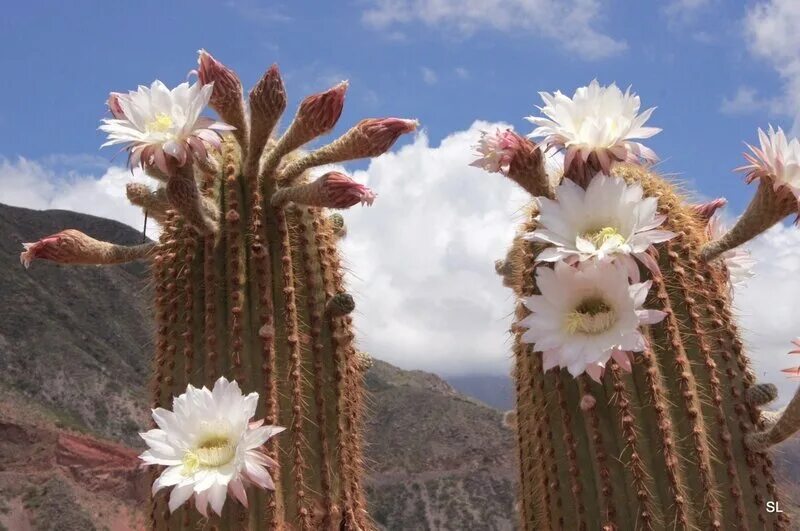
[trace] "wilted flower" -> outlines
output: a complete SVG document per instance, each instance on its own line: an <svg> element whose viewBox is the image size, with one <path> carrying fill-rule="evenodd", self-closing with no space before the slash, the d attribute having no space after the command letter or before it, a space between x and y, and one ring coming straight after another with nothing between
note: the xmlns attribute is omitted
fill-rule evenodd
<svg viewBox="0 0 800 531"><path fill-rule="evenodd" d="M549 148L566 149L564 167L568 175L573 164L590 162L595 172L599 170L608 173L614 161L637 162L641 159L652 162L658 160L654 152L634 139L650 138L661 130L653 127L643 127L655 108L649 109L639 114L640 98L628 90L624 93L613 83L607 87L600 86L596 79L587 87L578 88L571 99L557 90L554 94L539 92L545 104L539 108L545 116L541 117L530 116L525 118L538 127L527 136L534 138L543 138L543 143Z"/></svg>
<svg viewBox="0 0 800 531"><path fill-rule="evenodd" d="M150 448L139 456L148 465L163 465L167 467L155 481L152 489L154 494L165 487L172 487L169 502L169 511L174 511L193 496L198 510L206 517L209 503L214 512L221 515L228 492L247 507L246 483L252 483L264 489L274 490L275 486L267 469L278 465L262 451L262 445L272 436L282 432L285 428L274 426L263 426L263 421L249 422L255 413L258 401L258 392L243 396L236 382L230 382L221 376L216 382L212 391L205 387L198 389L189 385L186 392L173 399L173 412L162 408L153 409L152 416L159 428L140 434Z"/></svg>
<svg viewBox="0 0 800 531"><path fill-rule="evenodd" d="M205 85L182 83L170 91L161 81L155 80L150 87L140 86L137 91L132 91L127 94L112 93L109 99L109 107L115 118L102 120L101 130L108 134L108 140L101 147L123 144L129 153L130 167L154 165L165 175L171 174L166 157L172 157L178 166L183 166L192 154L203 160L207 157L206 142L215 147L220 145L219 131L232 130L231 126L200 115L208 103L214 84Z"/></svg>
<svg viewBox="0 0 800 531"><path fill-rule="evenodd" d="M636 257L654 273L658 272L657 262L646 252L653 244L666 241L676 236L673 232L656 229L665 221L666 216L657 214L657 198L651 197L643 198L643 188L638 184L627 185L622 178L599 174L589 182L585 190L569 179L564 179L555 191L555 200L539 197L538 229L523 236L525 240L546 242L552 245L537 255L536 260L551 262L562 260L572 263L593 259L604 260L612 258L622 259L632 278L637 279L638 268L631 257Z"/></svg>
<svg viewBox="0 0 800 531"><path fill-rule="evenodd" d="M645 350L647 342L639 329L639 325L657 323L666 316L662 311L641 309L652 282L629 284L627 272L620 264L592 261L574 267L558 261L553 268L544 266L536 268L536 284L541 294L527 297L522 301L532 313L517 323L527 329L521 338L524 342L533 344L536 350L542 352L544 371L557 367L564 367L575 377L585 372L594 379L599 380L609 359L614 358L624 370L631 371L629 352Z"/></svg>

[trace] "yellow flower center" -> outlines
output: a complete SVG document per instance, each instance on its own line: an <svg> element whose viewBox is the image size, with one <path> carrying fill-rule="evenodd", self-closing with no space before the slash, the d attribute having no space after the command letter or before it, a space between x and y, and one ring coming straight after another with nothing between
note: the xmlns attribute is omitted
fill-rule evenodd
<svg viewBox="0 0 800 531"><path fill-rule="evenodd" d="M606 242L611 241L619 245L624 243L625 239L615 227L606 226L596 230L588 231L581 236L591 242L594 246L598 248L605 244Z"/></svg>
<svg viewBox="0 0 800 531"><path fill-rule="evenodd" d="M171 117L164 113L158 113L155 117L155 119L151 121L146 124L146 130L149 132L155 132L162 133L167 131L173 126L173 121Z"/></svg>
<svg viewBox="0 0 800 531"><path fill-rule="evenodd" d="M195 450L187 452L182 459L183 469L183 473L186 475L194 474L199 468L216 468L225 465L235 458L236 448L232 441L228 438L223 436L213 436L204 440Z"/></svg>
<svg viewBox="0 0 800 531"><path fill-rule="evenodd" d="M584 300L572 311L566 315L565 327L566 331L570 334L580 333L592 335L602 334L610 329L616 321L616 315L612 307L598 297L593 297Z"/></svg>

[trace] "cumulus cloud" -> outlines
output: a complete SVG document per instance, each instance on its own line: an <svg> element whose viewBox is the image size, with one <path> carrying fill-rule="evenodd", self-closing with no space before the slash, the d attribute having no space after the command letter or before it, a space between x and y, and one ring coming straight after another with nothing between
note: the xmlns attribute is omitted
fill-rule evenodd
<svg viewBox="0 0 800 531"><path fill-rule="evenodd" d="M561 2L554 2L550 0L372 0L371 5L362 15L362 20L366 25L375 29L388 30L396 26L412 24L419 22L436 29L445 28L460 36L468 36L480 30L489 29L504 32L524 32L537 37L544 37L555 41L566 50L588 60L600 59L618 54L627 48L627 44L601 32L595 27L599 25L603 9L601 0L572 0Z"/></svg>
<svg viewBox="0 0 800 531"><path fill-rule="evenodd" d="M744 21L748 48L755 57L765 62L777 71L784 83L784 89L776 104L782 113L793 118L793 134L800 134L800 61L800 34L797 30L800 25L800 3L795 0L767 0L755 4L747 10Z"/></svg>
<svg viewBox="0 0 800 531"><path fill-rule="evenodd" d="M118 166L107 167L104 173L98 178L91 175L80 175L70 172L65 175L58 172L48 164L30 160L21 157L14 160L0 157L0 188L2 195L0 202L10 205L42 210L47 209L60 209L76 211L116 220L141 230L144 220L141 209L130 204L125 196L125 185L132 180L153 186L157 183L137 169L132 177L129 170ZM158 230L155 223L149 222L148 227L148 236L154 238L158 236ZM58 162L63 163L63 157L59 157Z"/></svg>
<svg viewBox="0 0 800 531"><path fill-rule="evenodd" d="M424 131L412 143L370 162L366 169L353 172L353 177L380 193L373 208L354 208L344 213L349 232L342 244L351 288L357 298L356 323L360 346L375 356L407 369L422 369L449 375L476 373L507 374L510 368L510 334L514 297L494 272L493 261L504 256L529 197L510 181L467 165L473 160L472 147L481 131L507 128L508 124L479 122L432 145ZM735 291L735 305L745 340L760 379L778 384L784 401L797 385L780 374L780 369L800 362L787 355L790 340L800 334L800 289L800 229L778 225L749 245L758 262L753 279ZM115 219L140 230L143 215L124 198L124 186L132 177L122 167L110 167L99 177L72 175L65 177L42 163L21 158L14 160L0 158L0 188L3 202L35 209L57 208L74 210ZM138 174L133 178L146 182L150 179Z"/></svg>
<svg viewBox="0 0 800 531"><path fill-rule="evenodd" d="M800 322L797 317L800 313L800 283L797 278L800 271L800 231L796 227L779 224L752 242L749 247L753 255L758 261L754 269L755 277L748 280L746 286L736 290L734 301L745 340L754 363L754 367L760 380L777 384L780 391L780 405L786 402L796 390L797 382L787 378L779 370L783 368L800 365L800 356L785 354L792 348L789 341L800 335Z"/></svg>

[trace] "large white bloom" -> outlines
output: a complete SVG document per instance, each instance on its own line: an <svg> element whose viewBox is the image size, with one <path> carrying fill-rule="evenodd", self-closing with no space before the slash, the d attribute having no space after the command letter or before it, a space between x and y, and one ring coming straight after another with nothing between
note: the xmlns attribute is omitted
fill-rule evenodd
<svg viewBox="0 0 800 531"><path fill-rule="evenodd" d="M528 136L534 138L542 138L547 147L566 148L564 168L568 171L572 163L578 159L586 161L593 152L601 169L608 174L612 161L623 161L638 162L639 158L654 162L658 158L652 150L632 140L650 138L662 129L644 126L655 108L650 108L639 114L640 98L628 89L624 93L613 83L607 87L600 86L596 79L587 87L577 88L572 99L557 90L554 94L539 92L545 106L538 107L544 116L530 116L525 118L537 126Z"/></svg>
<svg viewBox="0 0 800 531"><path fill-rule="evenodd" d="M747 181L749 183L758 178L768 178L773 180L773 186L775 190L785 185L800 200L800 141L796 138L788 140L782 128L775 130L770 125L767 133L759 128L758 132L760 148L747 144L753 154L745 153L744 156L750 164L741 167L736 170L748 172Z"/></svg>
<svg viewBox="0 0 800 531"><path fill-rule="evenodd" d="M274 490L274 484L267 469L278 464L261 451L261 446L272 436L281 432L286 428L262 425L264 421L250 422L256 411L258 400L258 392L243 396L238 384L221 377L215 383L213 390L188 386L186 392L173 399L173 412L162 408L153 410L152 415L159 428L140 434L150 448L139 456L148 465L166 465L167 467L153 484L153 494L165 487L173 487L169 501L170 511L174 511L194 495L197 509L206 517L209 503L214 512L221 514L227 493L232 493L243 505L247 506L245 483L250 482L262 488Z"/></svg>
<svg viewBox="0 0 800 531"><path fill-rule="evenodd" d="M230 130L231 126L200 115L208 103L214 84L207 85L182 83L170 91L161 81L155 80L150 87L142 86L127 94L111 93L108 104L114 118L102 120L101 130L107 133L109 139L101 147L124 144L129 153L129 162L132 167L138 164L147 165L153 164L165 174L169 174L166 157L173 157L179 166L183 166L192 154L204 159L207 155L204 141L218 148L221 140L217 131Z"/></svg>
<svg viewBox="0 0 800 531"><path fill-rule="evenodd" d="M524 342L533 344L537 351L542 351L544 371L557 367L564 367L575 377L585 372L598 382L608 360L613 357L623 369L631 371L629 352L645 350L646 341L639 329L639 325L657 323L665 317L664 311L641 309L652 282L629 284L627 273L620 264L594 261L574 267L562 262L555 263L555 269L545 266L536 268L536 284L541 294L525 298L523 302L532 313L520 321L519 325L528 329L521 338Z"/></svg>
<svg viewBox="0 0 800 531"><path fill-rule="evenodd" d="M611 258L621 258L633 279L637 280L637 267L631 256L637 257L655 274L658 270L657 263L647 252L651 245L669 240L675 236L674 232L656 229L665 221L666 216L657 214L657 197L643 197L643 188L638 184L627 185L622 178L598 174L589 183L585 190L569 179L564 179L555 191L555 200L539 197L540 212L537 218L538 228L522 237L527 240L552 244L537 256L537 260L551 262L562 260L572 263L592 259L605 260Z"/></svg>
<svg viewBox="0 0 800 531"><path fill-rule="evenodd" d="M740 247L736 247L721 254L720 256L724 263L728 273L729 281L731 287L743 285L747 279L754 277L753 269L756 262L749 251ZM708 221L707 229L709 237L711 241L719 239L726 234L727 228L721 220L719 215L715 213Z"/></svg>

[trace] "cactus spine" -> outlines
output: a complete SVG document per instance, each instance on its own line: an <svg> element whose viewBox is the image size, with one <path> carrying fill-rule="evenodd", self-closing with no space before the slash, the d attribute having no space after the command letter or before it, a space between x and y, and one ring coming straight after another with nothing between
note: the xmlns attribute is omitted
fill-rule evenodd
<svg viewBox="0 0 800 531"><path fill-rule="evenodd" d="M217 377L235 378L245 393L256 391L261 395L256 417L288 430L267 443L267 453L281 465L272 472L276 488L274 492L247 486L248 509L229 499L221 515L203 519L190 502L170 513L167 488L151 500L151 527L159 530L192 528L209 524L214 529L341 529L356 530L371 529L361 485L362 360L354 345L350 313L355 305L346 290L336 244L344 226L340 215L331 220L323 207L341 208L354 205L369 190L340 174L335 191L321 189L303 205L290 190L308 185L306 170L319 164L296 149L333 128L341 112L347 83L305 99L285 133L276 139L270 137L286 106L286 95L277 67L271 67L250 94L250 113L245 112L242 87L236 74L201 50L199 75L201 83L215 82L210 103L224 121L235 127L214 156L191 161L176 169L171 158L160 165L144 164L147 172L165 182L157 191L138 185L128 186L128 197L163 225L159 243L142 246L131 258L152 257L156 327L154 372L151 383L152 407L171 408L172 397L183 392L188 384L211 387ZM388 150L400 134L414 130L415 122L393 118L369 121L380 126L380 135L350 130L345 150L323 147L326 163L377 155ZM52 237L28 246L22 262L51 257L44 252L55 246L74 263L104 263L108 252L88 252L82 247L118 248L79 234L77 246L71 238ZM272 201L281 192L293 201ZM288 175L284 169L294 162L294 169Z"/></svg>
<svg viewBox="0 0 800 531"><path fill-rule="evenodd" d="M541 354L522 340L523 330L516 330L514 343L518 442L520 465L521 516L524 529L789 529L784 515L766 512L764 503L778 499L768 455L748 449L744 438L761 428L757 401L752 400L755 381L731 315L727 278L722 266L701 260L700 251L707 239L704 219L661 177L637 165L616 165L611 173L643 186L646 196L658 197L660 212L668 214L667 227L679 236L657 248L661 277L642 269L653 281L646 307L667 312L664 321L647 326L648 348L635 355L631 374L623 371L612 359L600 384L583 375L576 379L558 367L543 373ZM537 293L533 260L543 246L517 237L509 253L506 280L520 298ZM523 227L526 233L535 229L535 206ZM519 302L515 315L522 319L530 312Z"/></svg>

